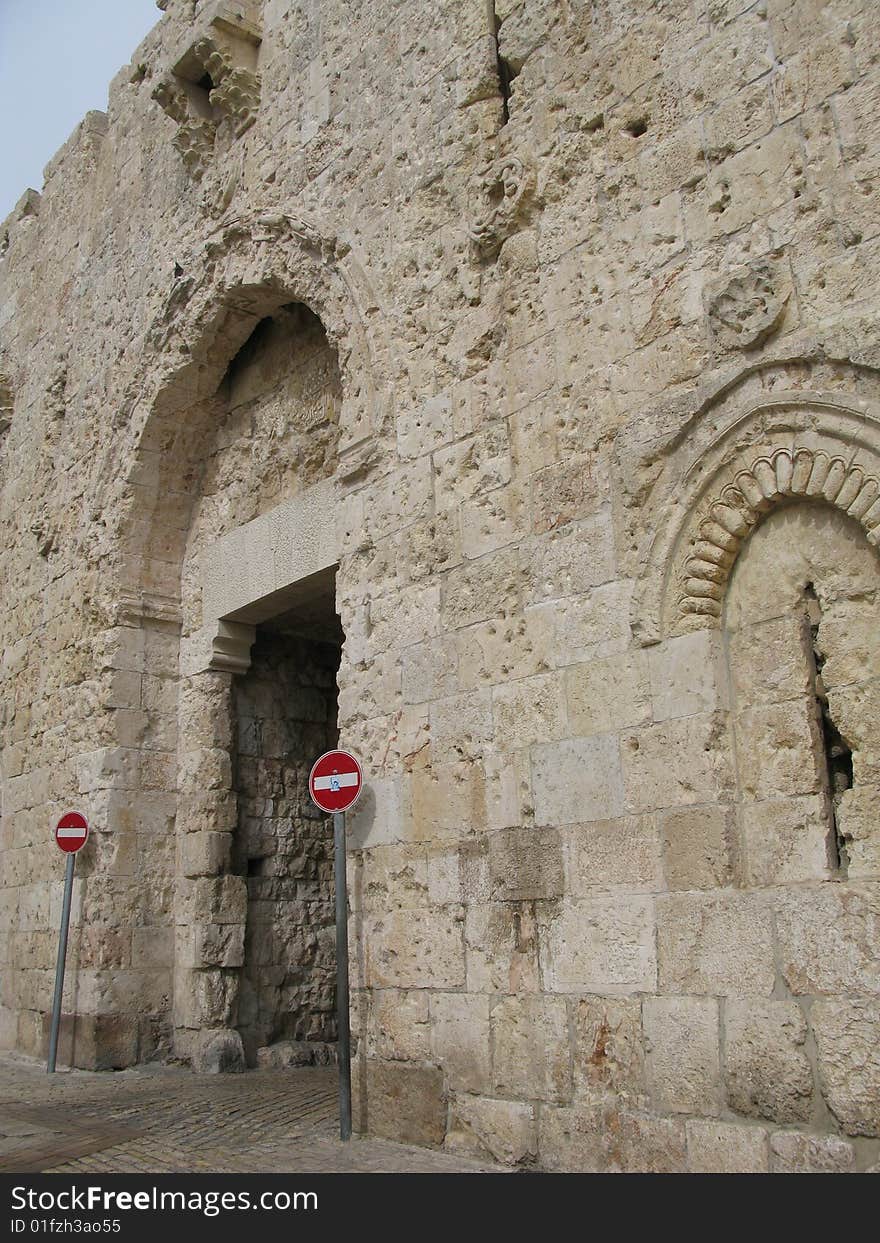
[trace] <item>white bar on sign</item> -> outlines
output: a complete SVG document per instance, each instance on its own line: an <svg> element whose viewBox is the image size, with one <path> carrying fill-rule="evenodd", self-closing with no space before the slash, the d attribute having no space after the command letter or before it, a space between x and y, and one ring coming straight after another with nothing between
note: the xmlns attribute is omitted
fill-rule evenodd
<svg viewBox="0 0 880 1243"><path fill-rule="evenodd" d="M85 836L85 830L81 828L61 828L56 831L58 838L73 838Z"/></svg>
<svg viewBox="0 0 880 1243"><path fill-rule="evenodd" d="M353 772L348 772L326 776L320 776L315 778L313 784L315 790L328 790L356 786L359 784L358 774Z"/></svg>

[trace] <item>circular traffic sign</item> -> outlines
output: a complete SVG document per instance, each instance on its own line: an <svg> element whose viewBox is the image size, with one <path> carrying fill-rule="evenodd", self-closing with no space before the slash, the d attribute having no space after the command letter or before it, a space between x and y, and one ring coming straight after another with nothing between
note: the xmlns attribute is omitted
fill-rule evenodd
<svg viewBox="0 0 880 1243"><path fill-rule="evenodd" d="M55 837L58 847L65 853L76 853L85 845L88 837L89 827L86 817L77 812L68 812L61 816L55 828Z"/></svg>
<svg viewBox="0 0 880 1243"><path fill-rule="evenodd" d="M313 802L324 812L342 812L351 807L359 796L363 787L362 769L358 761L349 751L333 750L323 754L314 762L309 779L309 791Z"/></svg>

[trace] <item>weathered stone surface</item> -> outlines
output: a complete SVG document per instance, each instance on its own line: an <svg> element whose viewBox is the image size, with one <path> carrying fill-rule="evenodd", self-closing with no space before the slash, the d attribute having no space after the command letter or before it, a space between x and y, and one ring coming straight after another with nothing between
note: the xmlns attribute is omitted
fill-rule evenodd
<svg viewBox="0 0 880 1243"><path fill-rule="evenodd" d="M641 1002L636 998L597 997L585 997L577 1001L574 1013L574 1083L576 1095L584 1095L610 1093L622 1101L638 1106L643 1105L646 1088L644 1047L641 1026Z"/></svg>
<svg viewBox="0 0 880 1243"><path fill-rule="evenodd" d="M457 1094L451 1104L449 1125L444 1146L450 1150L484 1157L489 1156L506 1165L531 1165L537 1156L537 1143L535 1109L533 1105L503 1100Z"/></svg>
<svg viewBox="0 0 880 1243"><path fill-rule="evenodd" d="M705 1120L693 1119L686 1123L688 1168L691 1173L761 1173L768 1171L768 1133L764 1128L742 1126L715 1120Z"/></svg>
<svg viewBox="0 0 880 1243"><path fill-rule="evenodd" d="M873 950L873 933L880 910L880 896L873 885L825 885L777 890L773 896L780 951L781 970L788 986L794 994L875 993L880 985L880 965Z"/></svg>
<svg viewBox="0 0 880 1243"><path fill-rule="evenodd" d="M827 1104L846 1132L851 1135L879 1136L880 1130L880 1005L876 1000L830 1000L815 1001L811 1011L811 1022L817 1045L820 1082Z"/></svg>
<svg viewBox="0 0 880 1243"><path fill-rule="evenodd" d="M648 1085L655 1106L660 1112L715 1115L720 1112L721 1100L718 1003L714 998L645 998L643 1019L647 1055L646 1064Z"/></svg>
<svg viewBox="0 0 880 1243"><path fill-rule="evenodd" d="M684 1172L686 1168L685 1123L672 1119L655 1117L625 1110L617 1110L611 1099L598 1102L580 1102L570 1107L542 1106L539 1122L539 1160L545 1169L562 1172L628 1172L667 1173Z"/></svg>
<svg viewBox="0 0 880 1243"><path fill-rule="evenodd" d="M491 1008L491 1025L493 1056L493 1087L496 1092L513 1097L530 1093L535 1099L563 1102L571 1096L571 1064L567 1041L568 1021L566 1004L563 999L539 996L506 998Z"/></svg>
<svg viewBox="0 0 880 1243"><path fill-rule="evenodd" d="M636 816L572 826L567 833L570 893L575 897L586 897L605 890L653 893L662 888L659 835L655 818L650 816Z"/></svg>
<svg viewBox="0 0 880 1243"><path fill-rule="evenodd" d="M824 793L786 799L744 803L740 810L746 876L751 887L759 887L785 883L825 879L832 873L829 858L829 836L832 832L829 803Z"/></svg>
<svg viewBox="0 0 880 1243"><path fill-rule="evenodd" d="M670 720L635 731L626 731L621 735L620 746L626 810L633 812L697 803L713 802L723 798L730 788L732 777L727 741L726 722L722 714L703 713L677 720Z"/></svg>
<svg viewBox="0 0 880 1243"><path fill-rule="evenodd" d="M734 849L736 840L734 818L730 807L709 805L670 811L661 817L662 859L666 885L671 890L711 889L728 885L733 875Z"/></svg>
<svg viewBox="0 0 880 1243"><path fill-rule="evenodd" d="M489 998L477 995L433 993L430 999L431 1042L433 1059L443 1066L448 1084L453 1090L479 1094L487 1091L490 1085Z"/></svg>
<svg viewBox="0 0 880 1243"><path fill-rule="evenodd" d="M585 739L575 739L565 742L537 745L532 749L533 779L536 818L540 824L564 824L606 819L623 813L623 803L619 743L616 736L607 734Z"/></svg>
<svg viewBox="0 0 880 1243"><path fill-rule="evenodd" d="M541 829L511 829L490 835L488 840L489 852L489 871L493 897L500 900L549 899L561 896L564 884L561 840L558 831Z"/></svg>
<svg viewBox="0 0 880 1243"><path fill-rule="evenodd" d="M361 756L366 782L346 823L356 1104L366 1128L427 1143L448 1145L521 1166L618 1170L765 1169L770 1123L776 1167L876 1165L878 914L880 420L878 47L868 5L627 0L597 6L477 0L245 5L162 1L163 19L111 85L107 116L91 113L0 227L0 1043L40 1052L63 887L45 833L64 807L81 806L93 829L77 867L65 1013L75 1014L82 1062L98 1067L173 1056L195 1062L298 1060L335 1045L332 827L306 794L310 762L338 743Z"/></svg>
<svg viewBox="0 0 880 1243"><path fill-rule="evenodd" d="M813 1099L813 1072L804 1047L807 1031L807 1023L800 1008L792 1002L729 999L725 1006L725 1063L728 1103L735 1112L748 1116L769 1119L779 1123L805 1121L811 1116Z"/></svg>
<svg viewBox="0 0 880 1243"><path fill-rule="evenodd" d="M355 1130L400 1141L437 1147L443 1143L447 1127L447 1103L444 1091L442 1072L434 1067L411 1066L404 1063L385 1063L375 1060L367 1060L365 1076L359 1079L353 1075L353 1126Z"/></svg>
<svg viewBox="0 0 880 1243"><path fill-rule="evenodd" d="M653 905L650 898L623 895L612 897L600 897L542 907L538 917L539 938L542 946L545 987L552 992L567 993L599 992L617 994L654 990L656 979L655 929Z"/></svg>
<svg viewBox="0 0 880 1243"><path fill-rule="evenodd" d="M770 1137L771 1171L779 1173L849 1173L854 1167L855 1155L852 1145L837 1136L806 1134L793 1131L774 1132Z"/></svg>
<svg viewBox="0 0 880 1243"><path fill-rule="evenodd" d="M221 1073L240 1072L245 1069L245 1055L241 1037L237 1031L225 1029L214 1031L206 1030L199 1034L192 1055L193 1068L200 1073Z"/></svg>
<svg viewBox="0 0 880 1243"><path fill-rule="evenodd" d="M368 986L382 988L433 988L452 989L463 986L465 973L463 937L463 913L457 907L447 911L420 909L392 911L383 916L371 916L364 921L369 933L369 954L366 964L366 979Z"/></svg>
<svg viewBox="0 0 880 1243"><path fill-rule="evenodd" d="M658 985L668 992L738 996L770 996L775 981L773 924L770 909L759 896L728 891L723 893L676 894L657 900Z"/></svg>

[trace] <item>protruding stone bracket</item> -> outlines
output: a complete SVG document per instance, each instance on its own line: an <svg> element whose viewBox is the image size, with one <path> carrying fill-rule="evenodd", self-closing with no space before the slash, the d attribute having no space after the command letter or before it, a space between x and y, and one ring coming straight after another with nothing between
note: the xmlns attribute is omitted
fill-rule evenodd
<svg viewBox="0 0 880 1243"><path fill-rule="evenodd" d="M181 675L187 677L209 671L236 674L246 673L251 664L251 648L255 640L256 629L254 625L221 619L208 623L193 635L181 641L180 666Z"/></svg>
<svg viewBox="0 0 880 1243"><path fill-rule="evenodd" d="M173 142L190 173L197 179L201 178L213 158L217 139L225 133L227 146L242 135L255 123L260 101L260 77L257 71L257 50L262 39L257 14L253 5L235 6L218 2L199 13L196 30L177 54L171 72L164 75L153 91L153 97L178 127Z"/></svg>

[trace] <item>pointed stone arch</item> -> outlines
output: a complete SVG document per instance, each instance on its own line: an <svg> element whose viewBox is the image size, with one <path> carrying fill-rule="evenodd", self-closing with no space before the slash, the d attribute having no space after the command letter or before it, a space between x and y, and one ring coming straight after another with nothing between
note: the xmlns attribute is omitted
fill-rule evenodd
<svg viewBox="0 0 880 1243"><path fill-rule="evenodd" d="M336 349L343 389L339 445L341 473L352 473L371 457L374 439L382 433L389 400L389 346L375 315L376 300L365 275L346 246L310 222L290 214L258 213L225 222L175 264L175 283L147 329L145 370L131 390L126 504L120 524L119 599L122 612L171 620L176 616L178 588L175 579L183 552L187 524L168 519L168 497L191 491L191 469L215 413L211 402L233 357L262 320L287 303L301 303L319 318L330 344Z"/></svg>
<svg viewBox="0 0 880 1243"><path fill-rule="evenodd" d="M742 384L749 399L737 404L734 385L698 412L672 445L640 515L647 535L633 606L633 628L641 643L651 644L675 635L719 627L727 584L740 549L765 515L777 505L804 500L833 506L859 521L872 545L880 548L880 393L875 375L860 368L836 366L838 381L850 380L853 388L836 392L778 388L749 393L754 384ZM870 387L871 398L853 395ZM800 379L810 365L799 363Z"/></svg>

